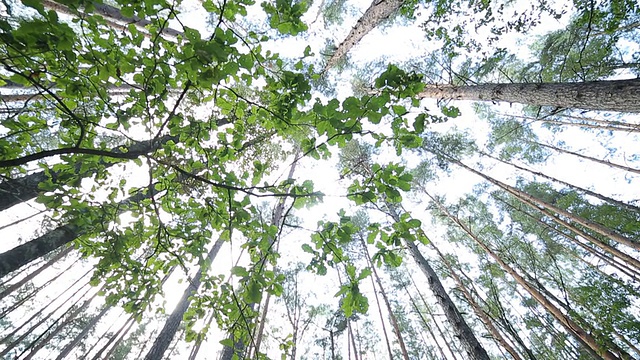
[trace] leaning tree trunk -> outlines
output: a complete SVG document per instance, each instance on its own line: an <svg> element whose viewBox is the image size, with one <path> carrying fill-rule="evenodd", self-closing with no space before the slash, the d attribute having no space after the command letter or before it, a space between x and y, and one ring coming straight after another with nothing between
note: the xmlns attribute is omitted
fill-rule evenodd
<svg viewBox="0 0 640 360"><path fill-rule="evenodd" d="M18 269L36 259L71 242L83 235L89 233L91 229L87 229L71 223L59 227L37 238L26 243L13 248L10 250L0 254L0 277ZM134 204L157 194L158 192L153 185L146 188L148 191L141 191L134 195L122 201L118 205L118 213L124 212L127 208L129 204Z"/></svg>
<svg viewBox="0 0 640 360"><path fill-rule="evenodd" d="M205 264L202 264L183 294L178 305L174 310L166 321L164 326L156 338L153 345L145 357L145 360L151 360L162 359L166 351L175 335L184 316L191 302L191 296L198 292ZM219 238L212 247L207 256L208 261L213 262L224 242L223 238Z"/></svg>
<svg viewBox="0 0 640 360"><path fill-rule="evenodd" d="M590 350L608 360L616 360L627 359L618 356L602 346L590 333L586 331L578 324L565 314L537 289L527 281L481 240L463 223L458 218L454 216L439 202L434 200L434 202L438 207L453 223L457 225L497 263L544 308L571 334L579 341L588 346Z"/></svg>
<svg viewBox="0 0 640 360"><path fill-rule="evenodd" d="M412 241L404 240L418 266L426 276L430 287L434 293L437 301L444 311L446 317L452 327L454 333L461 343L470 359L479 360L490 360L486 351L478 341L475 335L462 316L444 288L436 273Z"/></svg>
<svg viewBox="0 0 640 360"><path fill-rule="evenodd" d="M390 17L403 4L404 0L374 0L369 7L357 22L348 35L337 48L326 64L324 69L325 73L329 69L334 66L366 35L376 27L384 20Z"/></svg>
<svg viewBox="0 0 640 360"><path fill-rule="evenodd" d="M586 160L591 161L607 166L614 168L620 169L631 173L640 174L640 169L632 168L631 167L614 163L578 153L576 152L564 149L548 144L541 143L533 141L529 142L555 151L562 154L562 153L567 154Z"/></svg>
<svg viewBox="0 0 640 360"><path fill-rule="evenodd" d="M361 235L360 237L360 242L363 248L366 259L369 265L373 272L374 277L380 289L380 293L382 296L388 311L390 320L395 333L399 343L404 360L409 360L409 357L402 334L395 315L392 310L391 306L386 293L368 251L365 241Z"/></svg>
<svg viewBox="0 0 640 360"><path fill-rule="evenodd" d="M629 79L567 83L511 83L485 84L466 86L457 86L445 84L441 85L427 85L417 96L421 98L486 101L516 103L541 106L552 106L560 108L624 112L640 112L640 79Z"/></svg>
<svg viewBox="0 0 640 360"><path fill-rule="evenodd" d="M241 341L236 341L233 347L227 346L223 346L222 352L220 356L220 360L232 360L234 354L241 356L245 346ZM270 224L280 227L284 216L285 218L285 203L286 197L283 197L278 203L275 208L273 214ZM297 164L300 159L299 155L300 155L299 151L295 151L294 160L291 165L288 173L287 180L292 180ZM273 237L269 239L269 249L277 241L277 237Z"/></svg>

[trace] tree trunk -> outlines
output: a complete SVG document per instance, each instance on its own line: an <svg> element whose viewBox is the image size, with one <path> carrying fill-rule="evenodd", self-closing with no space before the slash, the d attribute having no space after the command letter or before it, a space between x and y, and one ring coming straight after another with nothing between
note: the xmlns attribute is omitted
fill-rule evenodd
<svg viewBox="0 0 640 360"><path fill-rule="evenodd" d="M384 336L387 349L390 360L394 360L393 358L393 354L390 341L388 335L386 328L385 322L384 321L384 317L382 312L380 303L374 280L375 279L371 278L371 281L375 299L376 301L378 312L380 318L383 334Z"/></svg>
<svg viewBox="0 0 640 360"><path fill-rule="evenodd" d="M271 293L267 293L267 296L265 300L265 303L261 318L259 322L255 345L255 357L259 357L259 352L261 345L262 340L264 331L264 326L266 322L266 317L268 313L269 303L270 301ZM295 347L296 345L294 341L293 348L293 358L295 358Z"/></svg>
<svg viewBox="0 0 640 360"><path fill-rule="evenodd" d="M367 34L377 26L384 20L390 17L393 13L397 11L404 2L403 0L374 0L369 7L359 19L348 35L337 48L325 66L323 73L334 66Z"/></svg>
<svg viewBox="0 0 640 360"><path fill-rule="evenodd" d="M607 360L618 360L623 359L606 349L601 347L601 344L589 333L576 323L568 316L566 315L540 292L520 275L496 254L482 241L463 223L457 218L452 215L440 202L433 201L438 207L450 220L456 224L475 242L508 273L513 277L516 282L520 285L561 324L562 324L569 333L574 335L577 340L587 345L593 351Z"/></svg>
<svg viewBox="0 0 640 360"><path fill-rule="evenodd" d="M572 221L611 239L632 248L640 251L640 243L626 237L616 232L590 220L578 216L570 213L568 211L539 199L520 190L499 181L470 167L457 160L449 159L455 164L481 177L499 187L518 198L525 200L542 208L547 209L572 220Z"/></svg>
<svg viewBox="0 0 640 360"><path fill-rule="evenodd" d="M9 286L4 290L0 294L0 300L7 296L27 282L31 280L43 271L49 268L49 267L68 254L72 251L74 247L68 246L51 258L48 262L44 264L36 270L32 272L19 281Z"/></svg>
<svg viewBox="0 0 640 360"><path fill-rule="evenodd" d="M153 345L145 357L145 360L157 360L162 359L174 336L191 302L191 296L197 293L200 285L204 267L208 266L206 263L201 265L197 272L185 290L177 306L166 321L164 326L156 338ZM209 252L205 261L213 262L219 250L225 241L220 237L215 243Z"/></svg>
<svg viewBox="0 0 640 360"><path fill-rule="evenodd" d="M99 2L92 2L91 6L94 12L104 17L107 22L112 25L115 25L117 29L126 30L126 26L122 26L115 22L116 21L126 24L133 24L138 27L146 30L145 26L152 25L151 21L137 17L138 16L129 17L123 16L118 8ZM74 12L67 7L53 0L42 0L42 4L47 8L55 11L73 16ZM169 28L163 28L161 33L172 37L176 37L183 34L181 31ZM84 14L84 10L79 10L79 14Z"/></svg>
<svg viewBox="0 0 640 360"><path fill-rule="evenodd" d="M446 356L442 348L438 342L436 336L422 313L419 309L414 300L411 294L406 286L402 286L409 297L409 300L412 305L414 310L421 320L426 329L433 340L438 350L442 357L442 359L446 359Z"/></svg>
<svg viewBox="0 0 640 360"><path fill-rule="evenodd" d="M222 360L232 360L234 354L238 353L238 357L242 355L240 354L244 349L245 345L240 341L236 341L233 347L223 346L222 352L219 359ZM276 226L281 227L283 221L286 197L283 197L278 203L275 208L273 214L271 224ZM299 160L300 160L300 150L296 151L294 156L294 160L291 165L288 173L287 180L292 180ZM269 249L278 239L277 237L272 237L274 238L269 239L270 245Z"/></svg>
<svg viewBox="0 0 640 360"><path fill-rule="evenodd" d="M423 91L416 96L420 98L426 98L456 100L470 100L500 102L516 103L541 106L551 106L561 108L624 112L640 112L640 79L629 79L625 80L614 80L568 83L514 83L486 84L467 86L439 85L426 85Z"/></svg>
<svg viewBox="0 0 640 360"><path fill-rule="evenodd" d="M81 228L71 223L59 227L37 238L26 243L13 248L10 250L0 254L0 277L18 269L36 259L71 242L81 236L91 231L91 229ZM119 212L125 211L128 204L134 204L157 194L158 192L153 185L146 188L148 191L140 191L136 194L120 202L118 206Z"/></svg>
<svg viewBox="0 0 640 360"><path fill-rule="evenodd" d="M478 341L472 331L447 293L434 270L420 252L415 243L411 241L404 240L418 266L427 277L428 283L444 313L451 325L455 335L461 342L466 352L470 359L479 360L490 360L486 351Z"/></svg>
<svg viewBox="0 0 640 360"><path fill-rule="evenodd" d="M430 244L437 253L441 261L445 266L463 294L464 297L490 333L500 346L504 348L515 360L523 360L518 353L502 336L491 320L485 312L475 300L463 282L454 270L452 266L432 241ZM427 193L430 198L431 196Z"/></svg>
<svg viewBox="0 0 640 360"><path fill-rule="evenodd" d="M622 165L599 159L568 150L557 147L552 145L536 142L530 142L532 143L546 148L551 149L557 152L567 154L598 163L607 166L620 169L629 172L640 174L640 169L637 169Z"/></svg>
<svg viewBox="0 0 640 360"><path fill-rule="evenodd" d="M100 312L96 315L86 324L81 332L75 336L73 340L63 348L59 355L57 356L56 360L62 360L66 358L71 352L87 335L101 319L111 308L111 306L107 306L105 305Z"/></svg>
<svg viewBox="0 0 640 360"><path fill-rule="evenodd" d="M66 182L77 177L87 177L94 174L97 171L94 169L82 174L77 175L81 168L81 164L77 163L75 167L75 172L73 175L62 173L57 173L51 170L47 171L41 171L19 178L6 180L0 183L0 200L0 211L5 210L16 204L30 200L44 192L39 189L38 185L50 178L53 184L57 184L60 181ZM155 140L138 141L128 145L120 145L110 150L113 153L131 153L148 154L160 148L169 141L179 142L179 138L176 136L165 135ZM100 163L106 169L116 164L118 162L101 160Z"/></svg>
<svg viewBox="0 0 640 360"><path fill-rule="evenodd" d="M360 242L363 248L366 259L373 272L375 278L388 311L391 323L399 343L404 360L409 360L409 356L397 321L396 317L392 310L391 306L386 293L384 290L382 283L377 273L377 271L372 261L367 248L364 238L360 235Z"/></svg>
<svg viewBox="0 0 640 360"><path fill-rule="evenodd" d="M550 181L566 186L570 188L575 189L585 194L601 200L615 205L633 212L640 212L640 208L606 196L591 190L574 185L542 173L538 171L532 170L504 160L500 159L482 151L479 151L480 154L507 165L511 166L515 168L529 173L536 176L539 176Z"/></svg>

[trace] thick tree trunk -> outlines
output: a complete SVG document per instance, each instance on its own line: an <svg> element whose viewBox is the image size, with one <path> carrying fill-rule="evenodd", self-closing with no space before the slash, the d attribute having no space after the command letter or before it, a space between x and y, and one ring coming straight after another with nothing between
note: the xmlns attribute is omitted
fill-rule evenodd
<svg viewBox="0 0 640 360"><path fill-rule="evenodd" d="M426 85L423 91L417 95L421 98L486 101L515 103L563 108L624 112L640 112L640 79L629 79L627 80L613 80L571 83L514 83L486 84L466 86L440 85Z"/></svg>
<svg viewBox="0 0 640 360"><path fill-rule="evenodd" d="M91 232L91 229L82 228L72 224L68 224L59 227L33 240L0 254L0 277L18 269L36 259L71 242L84 234ZM137 203L158 193L154 186L149 186L146 192L142 191L120 202L118 208L121 212L126 210L128 204Z"/></svg>
<svg viewBox="0 0 640 360"><path fill-rule="evenodd" d="M418 266L426 276L430 287L443 310L448 321L449 321L456 336L461 342L466 352L470 359L479 360L490 360L486 351L476 338L474 334L447 293L434 270L420 252L415 243L405 240L405 242Z"/></svg>
<svg viewBox="0 0 640 360"><path fill-rule="evenodd" d="M14 179L6 180L0 183L0 211L5 210L14 205L32 199L44 192L39 189L38 185L50 178L54 185L61 181L68 181L77 177L87 177L95 173L95 169L83 174L78 174L82 165L79 163L75 166L76 172L72 176L68 174L57 173L51 170L47 171L41 171L22 177ZM148 154L160 148L170 141L179 142L179 138L176 136L165 135L155 140L138 141L130 145L120 145L110 150L110 152L117 153L129 153ZM100 160L100 164L107 168L117 164L117 162Z"/></svg>
<svg viewBox="0 0 640 360"><path fill-rule="evenodd" d="M164 326L156 338L153 345L145 357L145 360L155 360L162 359L165 353L176 333L182 320L191 302L191 296L198 292L201 280L205 264L202 264L185 290L177 306L166 321ZM223 238L219 238L208 253L207 258L208 262L213 262L224 242Z"/></svg>
<svg viewBox="0 0 640 360"><path fill-rule="evenodd" d="M494 325L492 321L485 312L475 300L464 283L457 274L451 265L433 242L429 243L437 253L441 261L445 266L461 291L464 297L477 315L481 320L491 335L497 342L502 347L516 360L522 360L522 359L516 350L507 342ZM435 201L428 193L427 195Z"/></svg>
<svg viewBox="0 0 640 360"><path fill-rule="evenodd" d="M19 281L9 286L4 290L0 294L0 300L7 296L27 282L31 280L43 271L47 269L52 265L65 256L70 253L73 247L67 247L54 256L46 263L40 267L36 270L32 272Z"/></svg>
<svg viewBox="0 0 640 360"><path fill-rule="evenodd" d="M390 17L403 4L404 0L374 0L369 7L357 22L348 35L337 48L325 66L324 71L326 71L337 64L360 40L377 26L384 20Z"/></svg>

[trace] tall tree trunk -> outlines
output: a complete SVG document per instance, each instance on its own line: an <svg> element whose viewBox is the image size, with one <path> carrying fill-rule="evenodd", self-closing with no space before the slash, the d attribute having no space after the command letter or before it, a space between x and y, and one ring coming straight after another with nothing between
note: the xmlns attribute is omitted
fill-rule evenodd
<svg viewBox="0 0 640 360"><path fill-rule="evenodd" d="M451 342L447 338L446 333L440 326L430 306L424 297L414 280L410 273L408 273L409 277L421 300L424 306L425 310L429 315L432 321L435 326L438 333L444 342L449 352L454 360L457 360L458 358L452 346ZM444 358L446 359L446 355Z"/></svg>
<svg viewBox="0 0 640 360"><path fill-rule="evenodd" d="M119 25L110 19L126 24L133 24L143 29L147 26L153 24L148 20L139 18L138 16L129 17L123 16L119 8L95 1L91 3L91 7L94 12L104 17L109 24ZM53 0L42 0L42 3L45 7L58 12L70 15L74 15L74 11L72 11L67 7ZM180 31L169 28L163 28L161 33L173 37L184 34ZM79 14L85 14L85 10L78 10Z"/></svg>
<svg viewBox="0 0 640 360"><path fill-rule="evenodd" d="M266 317L268 313L269 305L270 301L271 293L267 293L266 300L265 298L265 303L261 318L259 322L258 329L256 337L255 352L255 357L258 357L263 337L264 332L264 328L266 321ZM293 350L293 358L295 358L295 347L296 345L294 341Z"/></svg>
<svg viewBox="0 0 640 360"><path fill-rule="evenodd" d="M176 333L191 302L191 297L198 291L203 273L204 267L207 266L206 261L212 263L224 242L223 238L219 238L208 253L205 263L201 265L185 290L177 306L166 321L164 326L156 338L153 345L145 357L145 360L156 360L161 359L169 346Z"/></svg>
<svg viewBox="0 0 640 360"><path fill-rule="evenodd" d="M384 20L390 17L393 13L397 11L404 2L403 0L374 0L369 7L359 19L348 35L337 48L325 65L324 72L334 66L367 34L380 24Z"/></svg>
<svg viewBox="0 0 640 360"><path fill-rule="evenodd" d="M510 162L491 155L483 151L479 151L480 154L487 157L518 169L529 173L536 176L539 176L550 181L575 189L585 194L601 200L605 202L610 203L633 212L640 212L640 208L606 196L591 190L575 185L569 183L545 174Z"/></svg>
<svg viewBox="0 0 640 360"><path fill-rule="evenodd" d="M397 319L392 309L386 293L384 289L381 281L379 277L376 269L369 254L364 238L361 235L359 239L362 246L368 263L373 272L375 278L388 311L391 323L399 343L404 360L409 360L409 356L398 324Z"/></svg>
<svg viewBox="0 0 640 360"><path fill-rule="evenodd" d="M9 286L0 293L0 300L7 296L27 282L31 280L36 276L67 255L72 251L74 247L68 246L54 256L46 263L41 266L36 270L32 272L23 278L19 281Z"/></svg>
<svg viewBox="0 0 640 360"><path fill-rule="evenodd" d="M36 172L26 176L18 178L6 180L0 183L0 211L6 210L12 206L32 199L45 191L40 190L38 185L50 178L53 184L57 184L60 180L65 182L78 177L87 177L94 174L96 170L92 169L84 173L80 173L82 163L78 162L75 167L75 174L60 173L52 170ZM148 154L159 149L164 145L170 141L179 142L179 136L174 136L166 135L154 140L138 141L128 145L120 145L110 150L113 153L129 153ZM111 160L109 162L103 159L98 162L106 168L108 168L118 163Z"/></svg>
<svg viewBox="0 0 640 360"><path fill-rule="evenodd" d="M378 292L376 290L375 282L373 278L371 278L371 281L375 299L381 323L381 325L385 341L388 353L390 360L393 360L393 352L391 347L391 343L387 332L383 314L381 308L380 301L378 296Z"/></svg>
<svg viewBox="0 0 640 360"><path fill-rule="evenodd" d="M117 338L110 350L105 354L104 359L112 359L112 355L117 349L119 345L126 336L132 327L135 323L134 317L130 317L123 325L114 336L114 338Z"/></svg>
<svg viewBox="0 0 640 360"><path fill-rule="evenodd" d="M542 208L551 211L568 218L572 221L611 239L615 241L640 251L640 242L635 241L593 221L581 217L573 214L566 210L537 198L522 191L516 188L501 182L464 164L461 161L448 158L455 164L481 177L518 198Z"/></svg>
<svg viewBox="0 0 640 360"><path fill-rule="evenodd" d="M36 259L71 242L81 236L89 232L91 230L70 223L59 227L33 240L15 247L10 250L0 254L0 277L18 269ZM126 211L127 205L137 203L144 199L150 198L158 193L153 185L146 188L148 191L140 191L136 194L120 202L118 206L119 212Z"/></svg>
<svg viewBox="0 0 640 360"><path fill-rule="evenodd" d="M563 108L624 112L640 112L640 79L630 79L626 80L614 80L568 83L512 83L486 84L466 86L442 85L427 85L417 96L421 98L486 101L515 103Z"/></svg>
<svg viewBox="0 0 640 360"><path fill-rule="evenodd" d="M433 241L431 241L430 245L436 252L441 261L445 266L461 291L464 297L490 333L500 346L506 350L515 360L523 360L518 353L502 336L486 313L474 299L464 283L457 274L449 262L440 251ZM429 197L432 197L428 194Z"/></svg>
<svg viewBox="0 0 640 360"><path fill-rule="evenodd" d="M600 343L588 332L566 315L539 291L512 268L499 256L482 241L463 223L458 218L454 216L437 200L433 199L434 202L438 207L451 221L457 225L475 242L508 273L513 277L516 282L520 285L563 326L571 334L579 341L587 345L593 351L607 360L613 360L628 359L625 357L619 357L607 349L602 347Z"/></svg>
<svg viewBox="0 0 640 360"><path fill-rule="evenodd" d="M486 351L476 338L474 334L447 293L434 270L420 252L415 243L411 241L405 240L406 245L417 264L427 278L429 286L434 293L437 301L444 311L446 317L451 325L455 335L460 341L470 359L479 360L490 360Z"/></svg>
<svg viewBox="0 0 640 360"><path fill-rule="evenodd" d="M240 341L235 341L234 347L224 346L223 347L219 360L232 360L234 353L237 353L240 357L246 346ZM277 204L273 213L271 224L281 228L285 213L284 214L286 197L283 197ZM292 180L299 160L300 160L300 151L298 150L294 154L294 159L290 167L287 180ZM272 246L278 239L278 236L269 239L269 250Z"/></svg>
<svg viewBox="0 0 640 360"><path fill-rule="evenodd" d="M629 172L640 174L640 169L637 169L622 165L603 160L585 155L579 153L564 149L548 144L541 143L532 141L531 143L553 150L559 153L567 154L581 158L586 160L595 162L604 165L611 167L620 169Z"/></svg>
<svg viewBox="0 0 640 360"><path fill-rule="evenodd" d="M403 285L405 291L409 297L409 300L414 310L421 320L424 326L433 340L438 350L442 357L442 359L446 359L445 353L443 349L438 342L436 336L431 328L431 327L418 307L415 302L410 292L407 287Z"/></svg>
<svg viewBox="0 0 640 360"><path fill-rule="evenodd" d="M62 360L66 358L71 352L87 335L102 318L112 307L105 305L100 312L91 319L84 327L82 331L75 336L73 340L62 349L56 360Z"/></svg>

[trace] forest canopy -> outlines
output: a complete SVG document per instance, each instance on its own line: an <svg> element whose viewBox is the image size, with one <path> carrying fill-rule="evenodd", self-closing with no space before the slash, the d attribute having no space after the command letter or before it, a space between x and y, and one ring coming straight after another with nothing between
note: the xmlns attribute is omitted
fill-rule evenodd
<svg viewBox="0 0 640 360"><path fill-rule="evenodd" d="M0 238L0 359L372 359L640 359L640 158L640 5L633 1L422 1L268 0L3 0L0 6Z"/></svg>

